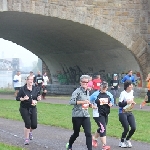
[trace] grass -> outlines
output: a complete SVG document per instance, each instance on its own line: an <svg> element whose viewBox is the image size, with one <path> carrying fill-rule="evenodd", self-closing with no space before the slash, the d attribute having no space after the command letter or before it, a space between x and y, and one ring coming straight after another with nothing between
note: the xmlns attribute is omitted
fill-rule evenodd
<svg viewBox="0 0 150 150"><path fill-rule="evenodd" d="M48 125L60 127L68 129L72 129L71 116L71 111L73 106L60 104L41 103L39 102L37 106L38 108L38 120L39 124L43 124ZM150 122L149 117L149 112L145 111L140 111L134 110L134 112L133 112L135 116L137 125L137 129L132 139L139 141L142 141L150 143L150 139L149 135L150 133L149 126ZM0 100L0 117L16 120L18 120L22 121L21 117L18 110L19 108L19 102L10 100ZM118 138L120 138L121 134L123 130L119 121L118 120L118 110L112 108L109 117L109 122L107 128L107 135ZM97 126L91 116L92 131L93 133L97 130ZM92 109L89 109L89 111L92 117Z"/></svg>
<svg viewBox="0 0 150 150"><path fill-rule="evenodd" d="M14 94L14 89L10 88L0 88L0 94Z"/></svg>
<svg viewBox="0 0 150 150"><path fill-rule="evenodd" d="M25 149L18 147L10 145L4 144L5 143L0 143L0 150L25 150Z"/></svg>

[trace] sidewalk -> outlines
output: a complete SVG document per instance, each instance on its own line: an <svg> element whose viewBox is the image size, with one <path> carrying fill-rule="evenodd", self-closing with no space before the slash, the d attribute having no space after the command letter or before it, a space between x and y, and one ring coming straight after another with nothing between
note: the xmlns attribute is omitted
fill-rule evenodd
<svg viewBox="0 0 150 150"><path fill-rule="evenodd" d="M72 130L69 130L61 128L43 125L38 125L38 127L33 133L34 138L30 143L30 145L26 146L22 143L24 142L23 137L23 131L24 125L23 121L15 121L13 120L0 118L0 142L2 142L14 145L20 146L27 149L28 150L66 150L65 147L66 143L67 143L70 136L73 132ZM80 135L75 142L73 146L73 150L87 150L85 143L85 138L84 133L81 132ZM133 141L132 142L133 145L132 150L150 150L150 144L145 143L141 142ZM111 150L120 150L123 148L118 147L119 139L114 138L110 137L107 137L107 143L111 146ZM43 101L43 102L68 104L68 100L62 100L55 98L48 98L48 99ZM3 98L0 94L1 99L13 99L13 96L3 96ZM99 141L99 145L98 148L93 148L93 150L100 150L101 146ZM131 150L131 148L126 148L126 150Z"/></svg>

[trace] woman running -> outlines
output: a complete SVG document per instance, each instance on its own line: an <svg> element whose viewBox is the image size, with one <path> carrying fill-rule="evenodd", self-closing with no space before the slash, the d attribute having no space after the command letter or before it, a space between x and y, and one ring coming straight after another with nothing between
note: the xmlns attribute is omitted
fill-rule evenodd
<svg viewBox="0 0 150 150"><path fill-rule="evenodd" d="M86 142L87 148L88 150L92 150L92 142L91 127L90 116L88 112L88 107L92 105L90 105L89 95L89 91L87 90L88 86L89 76L87 75L82 75L80 78L80 82L81 86L75 90L72 94L72 96L70 102L71 105L74 105L74 108L72 110L72 121L74 133L71 136L69 140L69 143L66 144L66 149L68 150L72 150L72 146L74 142L79 135L81 125L83 127L86 138Z"/></svg>
<svg viewBox="0 0 150 150"><path fill-rule="evenodd" d="M21 101L20 104L20 108L19 110L23 120L24 120L25 125L24 132L25 139L24 143L25 145L29 145L29 140L32 140L33 138L32 134L32 130L37 128L37 110L36 105L38 100L41 100L41 95L40 97L39 92L40 92L37 87L33 86L33 76L28 76L26 81L28 82L22 87L21 88L18 93L16 99L17 101Z"/></svg>
<svg viewBox="0 0 150 150"><path fill-rule="evenodd" d="M106 128L108 121L108 115L110 112L110 107L112 106L114 99L113 101L113 97L111 93L107 91L108 87L108 83L104 81L103 81L100 86L100 91L97 91L93 93L90 97L90 102L98 109L94 108L93 111L93 118L97 124L99 128L97 130L95 134L92 139L92 144L94 147L98 147L97 140L100 135L100 139L102 143L102 150L109 150L110 148L110 146L107 146L106 143Z"/></svg>
<svg viewBox="0 0 150 150"><path fill-rule="evenodd" d="M140 105L141 110L146 104L146 103L150 103L150 73L149 73L146 79L147 83L148 81L147 85L148 91L147 90L147 95L146 95L144 100Z"/></svg>
<svg viewBox="0 0 150 150"><path fill-rule="evenodd" d="M114 73L113 78L110 82L111 88L111 92L114 98L114 105L117 106L118 106L117 102L116 101L118 94L118 88L120 88L119 85L118 75L116 73L115 75Z"/></svg>
<svg viewBox="0 0 150 150"><path fill-rule="evenodd" d="M124 148L128 147L132 147L132 145L130 141L130 140L136 129L136 125L134 116L132 112L132 108L135 106L133 105L137 103L134 102L133 89L132 91L133 86L132 82L128 80L124 83L124 91L121 92L119 99L119 120L122 125L122 126L124 130L122 134L120 144L119 142L119 147ZM130 132L129 130L129 126L131 127Z"/></svg>

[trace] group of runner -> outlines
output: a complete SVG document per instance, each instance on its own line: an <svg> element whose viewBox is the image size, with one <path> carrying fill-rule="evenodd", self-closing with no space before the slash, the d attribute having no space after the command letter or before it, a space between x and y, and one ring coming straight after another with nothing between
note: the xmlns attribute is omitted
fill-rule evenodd
<svg viewBox="0 0 150 150"><path fill-rule="evenodd" d="M40 92L42 91L42 99L46 99L45 98L47 92L46 88L47 84L49 81L49 79L46 72L42 75L41 74L40 70L39 72L38 70L37 75L33 75L35 74L31 71L30 70L29 76L32 76L34 80L33 81L34 83L32 84L38 87ZM16 75L15 75L13 80L15 92L14 95L16 98L17 94L22 86L22 81L21 72L19 71L17 71Z"/></svg>
<svg viewBox="0 0 150 150"><path fill-rule="evenodd" d="M66 149L68 150L72 150L73 143L74 143L76 139L79 135L81 125L83 127L86 139L86 143L87 147L88 150L92 150L92 146L97 148L98 144L98 137L100 137L100 140L102 144L102 150L110 150L110 146L108 144L107 146L106 137L106 128L108 121L108 117L110 112L110 108L115 104L116 105L117 104L116 99L117 91L119 87L119 83L117 79L117 74L114 74L111 83L111 90L112 94L106 90L108 90L108 84L107 82L100 79L100 75L97 75L95 79L93 81L93 86L91 82L93 80L87 75L82 75L80 78L80 87L75 90L72 94L71 101L70 99L70 104L74 106L72 110L72 115L73 133L70 138L68 143L66 145ZM134 77L131 70L130 70L126 76L121 80L124 84L124 89L121 93L119 99L118 106L119 104L119 116L118 120L119 120L123 128L123 131L121 136L120 141L118 146L122 148L128 147L132 147L132 145L130 140L136 129L136 125L134 116L132 112L132 110L135 104L133 93L133 83L135 82ZM97 124L98 128L94 135L92 137L91 131L91 127L90 116L88 110L90 106L93 110L93 118ZM129 129L129 125L130 127L130 132Z"/></svg>
<svg viewBox="0 0 150 150"><path fill-rule="evenodd" d="M113 95L117 92L112 92L112 95L108 90L108 82L100 80L100 75L97 75L93 81L89 75L82 75L80 78L80 87L73 92L69 103L74 106L72 110L72 115L73 133L70 138L68 143L66 145L66 150L72 150L72 146L76 139L79 135L81 125L83 127L86 138L86 144L88 150L92 150L92 147L98 147L98 140L99 136L102 144L102 150L110 150L110 146L106 143L106 133L107 129L108 117L110 112L110 108L117 103ZM36 107L37 101L41 100L43 95L39 92L43 81L42 77L39 72L38 75L34 76L31 74L27 77L26 84L20 88L15 100L20 101L20 107L19 111L25 124L24 133L25 139L24 144L27 145L29 144L29 141L33 139L32 131L37 128L37 111ZM136 129L136 125L134 116L132 110L135 104L133 93L133 85L134 79L131 74L131 69L128 74L123 78L124 88L120 95L118 104L119 106L119 117L118 119L123 127L123 131L120 138L119 147L123 148L128 147L133 147L130 140ZM98 127L98 129L92 137L91 131L91 127L90 116L88 110L90 106L93 110L93 118ZM117 80L117 74L114 74L113 78L111 82L111 90L118 90L119 86L119 82L115 80ZM150 76L149 74L147 79L149 82ZM146 104L146 101L142 102ZM130 131L128 130L130 125Z"/></svg>

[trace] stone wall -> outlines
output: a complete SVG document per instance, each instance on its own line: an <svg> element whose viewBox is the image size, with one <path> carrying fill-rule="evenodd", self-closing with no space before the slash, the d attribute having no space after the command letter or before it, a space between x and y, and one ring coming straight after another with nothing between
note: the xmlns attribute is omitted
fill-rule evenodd
<svg viewBox="0 0 150 150"><path fill-rule="evenodd" d="M48 92L47 95L70 95L70 97L72 93L77 87L78 89L79 85L58 85L48 84L47 88ZM147 92L147 88L141 88L135 87L134 90L134 96L137 97L143 97L145 96ZM119 90L119 94L122 90L123 92L123 88L122 86ZM109 92L110 90L110 86L108 90Z"/></svg>
<svg viewBox="0 0 150 150"><path fill-rule="evenodd" d="M148 42L150 37L150 25L149 0L7 0L7 4L5 0L1 0L0 9L2 11L13 11L26 12L35 14L39 14L47 16L56 17L63 19L69 20L90 26L103 32L109 35L124 44L128 49L132 51L140 66L144 77L145 78L147 74L150 70L150 59Z"/></svg>
<svg viewBox="0 0 150 150"><path fill-rule="evenodd" d="M48 93L46 94L51 95L71 95L74 90L79 86L75 85L60 85L48 84L47 87Z"/></svg>

